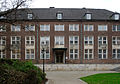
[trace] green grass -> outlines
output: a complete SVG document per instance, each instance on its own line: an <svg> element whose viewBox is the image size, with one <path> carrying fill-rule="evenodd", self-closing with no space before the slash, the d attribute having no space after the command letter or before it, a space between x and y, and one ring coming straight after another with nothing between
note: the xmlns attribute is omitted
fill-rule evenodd
<svg viewBox="0 0 120 84"><path fill-rule="evenodd" d="M102 74L97 74L84 77L80 78L82 80L88 83L89 84L120 84L120 73L100 73Z"/></svg>

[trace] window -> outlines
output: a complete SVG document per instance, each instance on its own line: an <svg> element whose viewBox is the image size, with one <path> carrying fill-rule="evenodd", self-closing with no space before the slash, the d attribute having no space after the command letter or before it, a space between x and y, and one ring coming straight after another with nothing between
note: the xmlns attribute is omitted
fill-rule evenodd
<svg viewBox="0 0 120 84"><path fill-rule="evenodd" d="M28 19L33 19L33 14L28 14Z"/></svg>
<svg viewBox="0 0 120 84"><path fill-rule="evenodd" d="M0 25L0 32L5 31L6 31L6 25Z"/></svg>
<svg viewBox="0 0 120 84"><path fill-rule="evenodd" d="M40 47L42 47L42 45L46 45L47 47L47 48L44 52L44 58L46 59L50 59L50 37L41 37L40 40ZM43 59L42 48L40 51L40 59Z"/></svg>
<svg viewBox="0 0 120 84"><path fill-rule="evenodd" d="M33 49L26 49L26 57L24 58L29 59L35 59L35 50Z"/></svg>
<svg viewBox="0 0 120 84"><path fill-rule="evenodd" d="M87 59L93 59L93 49L84 49L84 58Z"/></svg>
<svg viewBox="0 0 120 84"><path fill-rule="evenodd" d="M70 59L78 59L79 54L78 51L79 53L78 49L70 49Z"/></svg>
<svg viewBox="0 0 120 84"><path fill-rule="evenodd" d="M119 14L115 14L114 17L115 20L119 20Z"/></svg>
<svg viewBox="0 0 120 84"><path fill-rule="evenodd" d="M11 27L11 31L20 31L21 26L19 25L12 25Z"/></svg>
<svg viewBox="0 0 120 84"><path fill-rule="evenodd" d="M120 36L116 36L112 37L112 44L115 45L120 45Z"/></svg>
<svg viewBox="0 0 120 84"><path fill-rule="evenodd" d="M99 35L98 40L99 45L106 45L107 43L107 37L105 36L100 36Z"/></svg>
<svg viewBox="0 0 120 84"><path fill-rule="evenodd" d="M94 27L93 25L84 25L84 31L93 31Z"/></svg>
<svg viewBox="0 0 120 84"><path fill-rule="evenodd" d="M6 37L4 36L0 36L0 58L5 58L6 56L6 52L5 48L6 42Z"/></svg>
<svg viewBox="0 0 120 84"><path fill-rule="evenodd" d="M64 36L55 36L55 45L64 45Z"/></svg>
<svg viewBox="0 0 120 84"><path fill-rule="evenodd" d="M107 59L107 49L99 49L98 53L99 57L99 59Z"/></svg>
<svg viewBox="0 0 120 84"><path fill-rule="evenodd" d="M57 19L62 19L63 14L61 13L57 13Z"/></svg>
<svg viewBox="0 0 120 84"><path fill-rule="evenodd" d="M92 20L92 15L90 14L86 14L86 19L90 20L91 18Z"/></svg>
<svg viewBox="0 0 120 84"><path fill-rule="evenodd" d="M107 31L108 30L107 25L98 25L98 31Z"/></svg>
<svg viewBox="0 0 120 84"><path fill-rule="evenodd" d="M84 44L87 45L92 45L93 43L93 36L85 36L84 39Z"/></svg>
<svg viewBox="0 0 120 84"><path fill-rule="evenodd" d="M19 36L12 36L11 39L11 45L18 45L16 44L20 45L21 43L21 37Z"/></svg>
<svg viewBox="0 0 120 84"><path fill-rule="evenodd" d="M0 36L0 47L2 45L6 45L6 37L4 36Z"/></svg>
<svg viewBox="0 0 120 84"><path fill-rule="evenodd" d="M34 46L35 44L35 36L26 36L25 39L26 42L26 46Z"/></svg>
<svg viewBox="0 0 120 84"><path fill-rule="evenodd" d="M120 31L120 25L113 25L112 27L112 31Z"/></svg>
<svg viewBox="0 0 120 84"><path fill-rule="evenodd" d="M77 36L70 36L69 38L69 42L72 46L73 44L78 45L79 43L79 37Z"/></svg>
<svg viewBox="0 0 120 84"><path fill-rule="evenodd" d="M11 59L20 59L21 57L21 50L19 49L13 49L15 50L11 50Z"/></svg>
<svg viewBox="0 0 120 84"><path fill-rule="evenodd" d="M64 31L64 25L55 25L55 31Z"/></svg>
<svg viewBox="0 0 120 84"><path fill-rule="evenodd" d="M69 24L69 31L79 31L79 24Z"/></svg>
<svg viewBox="0 0 120 84"><path fill-rule="evenodd" d="M40 25L40 31L50 31L50 25Z"/></svg>
<svg viewBox="0 0 120 84"><path fill-rule="evenodd" d="M35 31L35 25L25 25L25 31Z"/></svg>
<svg viewBox="0 0 120 84"><path fill-rule="evenodd" d="M120 49L113 49L112 54L112 58L115 59L120 59Z"/></svg>

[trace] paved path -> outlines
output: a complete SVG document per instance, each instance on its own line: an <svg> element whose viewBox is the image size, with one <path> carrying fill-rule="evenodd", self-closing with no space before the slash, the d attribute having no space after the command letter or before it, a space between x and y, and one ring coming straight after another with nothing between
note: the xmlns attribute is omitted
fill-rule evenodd
<svg viewBox="0 0 120 84"><path fill-rule="evenodd" d="M45 72L47 73L47 77L49 81L48 82L47 84L88 84L78 78L82 77L94 74L99 73L109 73L114 71L47 71L49 72Z"/></svg>

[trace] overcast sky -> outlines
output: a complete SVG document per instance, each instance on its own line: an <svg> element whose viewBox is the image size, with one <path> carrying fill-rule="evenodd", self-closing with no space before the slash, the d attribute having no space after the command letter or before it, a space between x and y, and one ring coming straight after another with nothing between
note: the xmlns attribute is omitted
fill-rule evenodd
<svg viewBox="0 0 120 84"><path fill-rule="evenodd" d="M31 3L31 8L47 8L51 7L60 8L84 8L82 7L89 8L95 8L106 9L110 10L114 12L119 12L120 14L120 0L33 0L32 5Z"/></svg>

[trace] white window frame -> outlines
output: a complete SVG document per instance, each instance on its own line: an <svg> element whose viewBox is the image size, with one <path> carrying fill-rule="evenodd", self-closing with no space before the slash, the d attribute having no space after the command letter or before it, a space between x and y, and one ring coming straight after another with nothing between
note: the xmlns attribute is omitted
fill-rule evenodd
<svg viewBox="0 0 120 84"><path fill-rule="evenodd" d="M98 46L99 45L107 45L108 44L108 40L107 36L102 36L98 36ZM104 41L104 37L107 39L105 40ZM103 38L101 39L99 39L99 38ZM101 40L101 44L100 43ZM107 43L104 43L105 42Z"/></svg>
<svg viewBox="0 0 120 84"><path fill-rule="evenodd" d="M20 45L21 43L21 36L16 36L11 36L11 45L15 45L18 44ZM14 41L13 38L13 37L16 39ZM13 43L13 41L16 43L14 44ZM20 40L17 39L18 37L19 39ZM18 43L17 44L17 42L18 42Z"/></svg>
<svg viewBox="0 0 120 84"><path fill-rule="evenodd" d="M61 13L57 13L57 19L62 19L63 18L63 14Z"/></svg>
<svg viewBox="0 0 120 84"><path fill-rule="evenodd" d="M33 14L32 13L28 13L27 15L28 17L26 18L30 19L33 19Z"/></svg>
<svg viewBox="0 0 120 84"><path fill-rule="evenodd" d="M69 56L70 60L75 60L79 59L79 49L75 49L69 49ZM77 53L74 51L77 50ZM71 55L73 55L72 59L71 56ZM77 58L74 56L77 55ZM71 50L72 50L72 54L71 51Z"/></svg>
<svg viewBox="0 0 120 84"><path fill-rule="evenodd" d="M98 25L98 31L108 31L108 25Z"/></svg>
<svg viewBox="0 0 120 84"><path fill-rule="evenodd" d="M63 45L65 44L64 40L64 36L55 36L55 45ZM58 43L59 44L57 44L57 43Z"/></svg>
<svg viewBox="0 0 120 84"><path fill-rule="evenodd" d="M120 15L119 14L115 14L114 17L115 20L119 20Z"/></svg>
<svg viewBox="0 0 120 84"><path fill-rule="evenodd" d="M6 45L6 36L0 36L0 45L1 47ZM6 58L6 50L2 51L4 50L0 49L0 58ZM3 38L4 38L4 39L3 40Z"/></svg>
<svg viewBox="0 0 120 84"><path fill-rule="evenodd" d="M50 31L50 24L44 24L42 25L41 23L40 27L40 31Z"/></svg>
<svg viewBox="0 0 120 84"><path fill-rule="evenodd" d="M19 25L11 25L11 31L21 31L21 26Z"/></svg>
<svg viewBox="0 0 120 84"><path fill-rule="evenodd" d="M25 59L36 59L35 58L35 49L29 48L27 49L25 49ZM30 51L28 55L29 55L29 58L27 58L27 50L29 50ZM31 54L31 50L34 50L34 54L33 54ZM32 58L32 55L34 56L34 58Z"/></svg>
<svg viewBox="0 0 120 84"><path fill-rule="evenodd" d="M94 43L94 36L84 36L84 45L93 45ZM86 42L87 42L87 43L86 44ZM90 43L91 42L93 43Z"/></svg>
<svg viewBox="0 0 120 84"><path fill-rule="evenodd" d="M79 36L74 36L69 36L69 43L70 45L79 45L79 41ZM75 39L75 37L77 37L78 39L78 40ZM71 44L70 41L73 41L73 43ZM77 44L76 43L75 41L77 41ZM73 40L71 40L71 39L72 39Z"/></svg>
<svg viewBox="0 0 120 84"><path fill-rule="evenodd" d="M112 30L113 32L118 31L120 31L120 25L112 25Z"/></svg>
<svg viewBox="0 0 120 84"><path fill-rule="evenodd" d="M108 50L107 49L98 49L98 58L101 59L107 59L108 57ZM99 57L100 54L102 55L102 58ZM101 54L99 51L99 50L102 50ZM106 52L107 53L102 52L105 50ZM106 55L106 58L104 58L104 55Z"/></svg>
<svg viewBox="0 0 120 84"><path fill-rule="evenodd" d="M69 24L69 31L79 31L79 24Z"/></svg>
<svg viewBox="0 0 120 84"><path fill-rule="evenodd" d="M120 36L112 36L112 45L120 45ZM115 39L114 40L114 38L115 38ZM118 40L118 38L119 38L119 39Z"/></svg>
<svg viewBox="0 0 120 84"><path fill-rule="evenodd" d="M29 25L25 25L25 31L35 31L35 25L31 24L27 24Z"/></svg>
<svg viewBox="0 0 120 84"><path fill-rule="evenodd" d="M35 36L30 36L25 36L25 45L28 46L35 46ZM29 44L27 44L27 40L28 42L29 41ZM30 39L28 40L27 39L27 37ZM34 44L31 43L34 42ZM33 38L33 39L32 40L32 38Z"/></svg>
<svg viewBox="0 0 120 84"><path fill-rule="evenodd" d="M84 49L84 59L93 59L93 54L94 50L93 49ZM92 53L90 53L90 50L92 50ZM92 55L92 58L90 58L90 55ZM85 55L89 56L86 58ZM87 50L87 54L85 51Z"/></svg>
<svg viewBox="0 0 120 84"><path fill-rule="evenodd" d="M41 47L43 41L44 45L47 45L48 48L49 49L49 53L45 52L47 51L45 49L44 55L44 59L49 59L50 59L50 36L43 36L45 37L40 37L40 59L43 59L43 55ZM48 46L46 42L47 40L49 43L48 42ZM47 58L47 54L49 57Z"/></svg>
<svg viewBox="0 0 120 84"><path fill-rule="evenodd" d="M0 32L5 32L6 30L6 25L0 25Z"/></svg>
<svg viewBox="0 0 120 84"><path fill-rule="evenodd" d="M54 30L57 31L64 31L64 25L59 25L61 24L57 25L54 25Z"/></svg>
<svg viewBox="0 0 120 84"><path fill-rule="evenodd" d="M89 25L84 25L84 31L94 31L94 25L91 25L87 24Z"/></svg>
<svg viewBox="0 0 120 84"><path fill-rule="evenodd" d="M19 49L15 49L13 50L11 50L11 59L17 59L21 59L21 50ZM13 58L13 55L15 55L15 58ZM18 58L18 54L20 57ZM15 54L14 52L13 54L14 50L15 52ZM20 51L18 52L16 52L16 51Z"/></svg>
<svg viewBox="0 0 120 84"><path fill-rule="evenodd" d="M90 13L86 14L86 19L91 20L92 18L92 14L88 14Z"/></svg>
<svg viewBox="0 0 120 84"><path fill-rule="evenodd" d="M116 49L112 49L112 60L113 59L120 59L120 53L118 53L118 50L120 50L120 49ZM113 50L115 50L115 52L114 54ZM114 56L115 54L115 58ZM119 55L119 58L118 57Z"/></svg>

